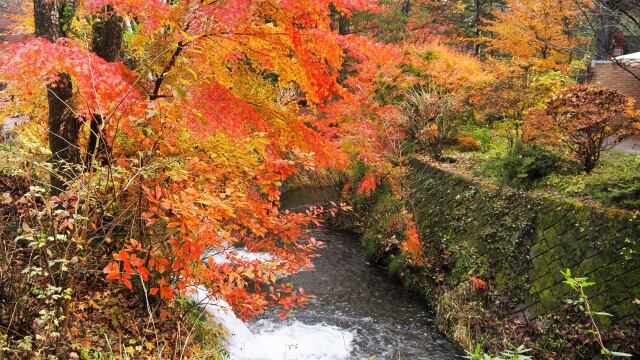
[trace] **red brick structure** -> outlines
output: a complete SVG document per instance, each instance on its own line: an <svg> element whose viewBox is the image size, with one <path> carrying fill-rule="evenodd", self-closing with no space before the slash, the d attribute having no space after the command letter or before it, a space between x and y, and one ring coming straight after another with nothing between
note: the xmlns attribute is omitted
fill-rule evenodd
<svg viewBox="0 0 640 360"><path fill-rule="evenodd" d="M624 68L618 64L611 61L593 61L591 65L592 78L591 84L618 91L622 94L635 99L635 107L640 110L640 81L628 72L631 71L640 77L640 53L635 53L618 57L619 61L623 61ZM627 152L640 152L640 138L636 136L631 136L615 146L614 149Z"/></svg>
<svg viewBox="0 0 640 360"><path fill-rule="evenodd" d="M591 65L591 69L593 77L591 83L597 85L620 92L622 94L636 99L636 107L640 108L640 81L619 65L610 61L593 61ZM629 62L625 64L625 68L635 73L640 77L640 63L636 62Z"/></svg>

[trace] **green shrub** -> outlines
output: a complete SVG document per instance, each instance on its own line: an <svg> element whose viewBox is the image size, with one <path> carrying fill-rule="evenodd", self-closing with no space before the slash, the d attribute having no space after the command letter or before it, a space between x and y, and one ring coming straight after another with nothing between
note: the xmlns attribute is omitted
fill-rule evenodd
<svg viewBox="0 0 640 360"><path fill-rule="evenodd" d="M517 142L514 146L501 161L502 177L507 183L518 185L527 185L543 178L557 170L563 159L548 150L536 145L526 146Z"/></svg>
<svg viewBox="0 0 640 360"><path fill-rule="evenodd" d="M499 183L505 183L518 186L529 186L544 178L560 168L564 160L547 149L534 145L525 145L521 143L515 143L513 147L503 157L495 157L487 160L479 172L484 175L491 175L497 178Z"/></svg>
<svg viewBox="0 0 640 360"><path fill-rule="evenodd" d="M628 178L621 178L612 180L612 179L601 178L593 179L592 181L585 184L585 193L586 193L595 199L607 204L616 204L631 209L636 209L640 208L640 175Z"/></svg>
<svg viewBox="0 0 640 360"><path fill-rule="evenodd" d="M491 133L489 129L485 127L479 127L470 132L469 135L479 141L481 150L482 152L486 152L490 149L492 141Z"/></svg>
<svg viewBox="0 0 640 360"><path fill-rule="evenodd" d="M615 151L607 151L596 168L589 174L580 173L568 174L555 174L546 178L543 185L556 192L571 196L585 197L598 201L607 206L616 206L631 209L640 209L640 155L624 153Z"/></svg>

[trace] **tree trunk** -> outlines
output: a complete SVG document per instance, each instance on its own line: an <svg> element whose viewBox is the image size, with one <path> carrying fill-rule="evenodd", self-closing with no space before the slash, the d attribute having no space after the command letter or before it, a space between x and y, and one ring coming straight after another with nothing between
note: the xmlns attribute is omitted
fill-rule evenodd
<svg viewBox="0 0 640 360"><path fill-rule="evenodd" d="M52 155L50 160L53 166L53 170L51 174L51 195L58 195L66 189L66 182L74 176L73 166L80 163L80 154L78 146L78 139L80 127L80 120L71 112L70 101L72 97L72 84L70 76L65 73L61 73L58 80L46 86L49 111L48 122L48 130L49 144ZM60 15L60 10L64 3L48 0L34 0L34 8L35 30L36 36L41 37L53 42L63 36Z"/></svg>
<svg viewBox="0 0 640 360"><path fill-rule="evenodd" d="M481 45L479 41L478 41L481 35L481 31L480 26L482 15L482 0L474 0L475 10L475 16L474 20L475 32L477 42L474 45L474 53L478 58L481 54Z"/></svg>
<svg viewBox="0 0 640 360"><path fill-rule="evenodd" d="M74 177L76 169L73 169L74 165L80 164L80 153L78 145L78 141L80 126L80 122L71 109L69 104L72 98L72 86L71 79L68 74L61 72L59 80L47 86L48 93L49 115L48 119L49 135L49 143L52 154L51 161L54 166L51 176L52 195L57 195L66 189L66 181Z"/></svg>
<svg viewBox="0 0 640 360"><path fill-rule="evenodd" d="M109 62L113 62L119 59L124 31L124 25L123 18L116 14L110 9L106 7L105 12L107 16L109 16L107 20L94 23L93 28L92 47L92 51L105 60ZM103 114L95 114L92 115L89 138L86 154L86 160L85 162L87 169L91 169L94 159L104 159L108 158L110 151L110 147L106 140L103 130Z"/></svg>
<svg viewBox="0 0 640 360"><path fill-rule="evenodd" d="M348 18L344 16L340 16L339 21L339 34L342 35L347 35L349 32L349 20Z"/></svg>
<svg viewBox="0 0 640 360"><path fill-rule="evenodd" d="M41 37L53 42L61 37L61 30L59 14L59 4L57 1L45 0L34 0L35 33L37 37Z"/></svg>
<svg viewBox="0 0 640 360"><path fill-rule="evenodd" d="M108 62L113 62L119 59L124 31L124 27L123 18L114 13L110 9L106 9L105 11L109 17L106 21L97 21L93 26L92 51Z"/></svg>
<svg viewBox="0 0 640 360"><path fill-rule="evenodd" d="M603 4L596 3L595 24L596 58L598 60L608 60L613 52L613 41L616 30L616 24L617 20L609 7Z"/></svg>
<svg viewBox="0 0 640 360"><path fill-rule="evenodd" d="M404 16L408 16L409 15L411 2L410 0L403 0L403 2L401 8L401 12Z"/></svg>

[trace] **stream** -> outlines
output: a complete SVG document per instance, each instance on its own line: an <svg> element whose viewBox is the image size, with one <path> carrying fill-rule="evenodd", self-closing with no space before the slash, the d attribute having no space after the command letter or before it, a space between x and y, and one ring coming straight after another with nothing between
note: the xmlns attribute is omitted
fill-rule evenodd
<svg viewBox="0 0 640 360"><path fill-rule="evenodd" d="M316 360L363 359L389 360L454 359L460 358L461 352L435 329L432 315L416 297L406 293L400 285L388 277L384 269L366 263L364 252L356 236L336 231L326 227L308 229L309 235L326 244L315 262L315 271L303 271L287 279L316 297L305 307L298 310L285 320L281 320L274 311L245 324L228 312L222 312L213 307L210 311L230 333L231 360ZM321 200L323 195L319 189L295 191L286 195L282 206L293 209Z"/></svg>

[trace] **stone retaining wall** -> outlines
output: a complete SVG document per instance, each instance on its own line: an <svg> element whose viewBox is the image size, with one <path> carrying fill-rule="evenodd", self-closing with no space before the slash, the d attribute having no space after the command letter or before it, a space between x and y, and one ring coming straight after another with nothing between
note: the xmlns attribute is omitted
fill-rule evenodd
<svg viewBox="0 0 640 360"><path fill-rule="evenodd" d="M445 248L450 254L447 282L450 287L464 281L468 273L483 276L499 290L522 302L513 308L532 318L557 310L562 306L570 290L563 282L561 270L570 268L575 276L586 276L597 284L586 289L596 311L607 311L614 317L606 322L622 325L631 317L640 317L640 305L633 302L640 297L640 217L636 214L619 210L601 208L574 202L533 195L505 188L482 185L426 164L415 162L412 168L410 187L412 203L426 251Z"/></svg>

